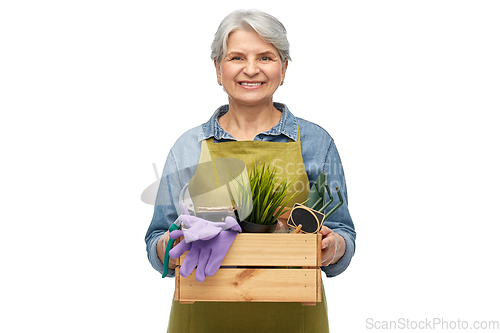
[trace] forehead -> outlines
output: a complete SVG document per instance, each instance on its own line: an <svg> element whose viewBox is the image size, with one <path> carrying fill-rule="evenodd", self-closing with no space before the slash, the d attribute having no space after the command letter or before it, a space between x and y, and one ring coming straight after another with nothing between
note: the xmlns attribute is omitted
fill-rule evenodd
<svg viewBox="0 0 500 333"><path fill-rule="evenodd" d="M236 30L230 33L228 37L227 46L227 53L233 52L254 53L271 52L276 54L280 53L278 51L272 44L264 41L254 30L250 29L248 30Z"/></svg>

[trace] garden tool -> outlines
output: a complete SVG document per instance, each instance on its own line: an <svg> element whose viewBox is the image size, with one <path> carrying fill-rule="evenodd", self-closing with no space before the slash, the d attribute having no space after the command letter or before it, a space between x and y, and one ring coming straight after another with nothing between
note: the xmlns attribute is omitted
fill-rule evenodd
<svg viewBox="0 0 500 333"><path fill-rule="evenodd" d="M229 224L224 220L228 216L232 216L234 221L234 213L232 207L215 207L211 208L201 207L198 208L199 212L195 214L194 205L189 192L189 183L181 191L179 201L182 208L182 212L179 216L169 228L170 235L177 230L182 229L187 243L200 239L209 239L209 237L214 237L222 231L227 229L233 227L232 220L229 220ZM165 248L164 261L164 269L162 277L166 277L168 270L169 253L176 240L170 237Z"/></svg>
<svg viewBox="0 0 500 333"><path fill-rule="evenodd" d="M175 241L174 239L169 238L169 239L165 248L164 261L164 270L161 278L165 278L168 272L169 252L172 248ZM181 221L178 217L172 224L168 230L170 235L171 233L181 228Z"/></svg>
<svg viewBox="0 0 500 333"><path fill-rule="evenodd" d="M312 186L305 204L295 204L290 214L288 221L288 225L297 228L300 221L301 225L301 232L310 233L318 233L321 229L324 220L331 216L344 203L339 188L336 187L337 194L339 198L339 203L325 215L324 213L327 208L332 204L334 200L327 182L326 173L323 171L318 177L316 181ZM328 202L325 193L326 192L329 197Z"/></svg>
<svg viewBox="0 0 500 333"><path fill-rule="evenodd" d="M186 204L186 209L189 215L191 212L194 216L194 206L189 194L188 184L181 190L179 200L182 205ZM175 241L174 239L169 238L165 249L164 260L164 272L163 270L162 278L166 277L168 270L169 252L172 248ZM180 218L177 218L168 229L170 235L172 232L181 228L181 224L182 222Z"/></svg>
<svg viewBox="0 0 500 333"><path fill-rule="evenodd" d="M334 200L327 182L326 174L324 170L319 176L311 188L305 206L315 210L323 214L327 208L332 204ZM339 203L326 214L325 215L324 219L326 219L342 206L343 202L342 196L338 187L336 187L336 191L339 198ZM326 203L325 189L330 199Z"/></svg>

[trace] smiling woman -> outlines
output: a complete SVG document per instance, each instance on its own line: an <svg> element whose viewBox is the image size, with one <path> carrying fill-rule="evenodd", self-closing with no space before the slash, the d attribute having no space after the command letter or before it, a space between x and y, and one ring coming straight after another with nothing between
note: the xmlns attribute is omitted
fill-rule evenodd
<svg viewBox="0 0 500 333"><path fill-rule="evenodd" d="M282 114L272 105L272 99L276 90L283 82L288 64L287 59L283 64L278 51L271 43L266 42L251 27L244 30L236 30L229 35L227 46L227 54L219 63L214 60L219 84L223 86L229 97L229 107L231 111L220 117L219 124L237 140L252 140L258 132L271 129L279 120ZM238 121L241 117L254 119L255 126L250 127ZM262 119L257 121L256 117Z"/></svg>
<svg viewBox="0 0 500 333"><path fill-rule="evenodd" d="M319 232L322 236L321 245L322 269L328 278L337 276L348 267L354 253L356 232L347 207L347 193L342 165L333 140L323 128L306 120L295 117L284 104L273 102L273 95L283 83L290 58L285 27L274 16L255 10L246 11L242 10L231 13L223 20L214 38L211 57L215 66L217 81L227 93L229 103L218 108L208 122L192 129L182 135L173 146L167 158L158 192L154 213L146 238L149 259L153 267L166 275L174 276L165 258L169 228L176 229L177 221L191 218L180 208L187 188L194 197L189 199L194 207L194 214L202 212L199 208L215 207L211 204L223 196L219 191L217 195L208 193L204 202L194 195L198 179L207 179L200 173L204 162L226 159L239 159L250 171L253 164L269 162L279 170L286 170L286 175L302 185L296 197L288 201L287 208L307 198L311 184L324 172L331 188L339 187L345 200L342 206L325 220ZM168 332L274 332L301 333L329 332L325 292L321 301L314 306L304 306L300 303L216 302L196 302L192 304L182 304L173 300ZM212 251L203 251L205 239L193 240L193 248L201 249L199 262L194 262L192 269L197 265L197 274L204 277L216 273L203 274ZM232 231L227 230L209 239L212 243L223 237L235 238L234 232L237 228ZM172 253L184 252L185 244L175 246ZM177 230L171 236L178 235L181 231Z"/></svg>

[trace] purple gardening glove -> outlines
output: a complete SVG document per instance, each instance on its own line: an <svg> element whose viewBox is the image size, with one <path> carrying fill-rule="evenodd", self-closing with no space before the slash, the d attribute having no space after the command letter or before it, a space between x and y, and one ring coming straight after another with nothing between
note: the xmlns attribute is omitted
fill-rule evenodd
<svg viewBox="0 0 500 333"><path fill-rule="evenodd" d="M207 240L198 240L188 243L183 240L176 246L170 250L169 255L173 259L180 257L184 252L189 251L179 271L181 276L186 277L190 275L197 265L196 276L197 282L203 282L206 276L213 276L220 267L225 256L237 235L241 232L241 228L235 220L236 224L228 230L221 231L219 234ZM177 230L170 233L170 238L175 239L183 235L186 231ZM231 217L226 217L226 224L229 219L235 219Z"/></svg>
<svg viewBox="0 0 500 333"><path fill-rule="evenodd" d="M189 214L187 207L184 202L182 205L183 210L183 214L180 215L179 218L184 224L189 229L184 231L184 235L186 243L189 243L198 240L207 240L212 238L219 234L222 231L233 227L238 224L234 218L230 219L226 218L225 222L214 222L205 220Z"/></svg>

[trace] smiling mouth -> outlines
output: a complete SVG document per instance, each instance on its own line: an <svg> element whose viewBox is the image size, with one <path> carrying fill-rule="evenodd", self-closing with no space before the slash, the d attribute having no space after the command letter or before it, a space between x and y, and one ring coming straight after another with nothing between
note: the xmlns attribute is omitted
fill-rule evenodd
<svg viewBox="0 0 500 333"><path fill-rule="evenodd" d="M257 82L253 83L245 82L239 82L240 85L245 86L259 86L265 84L262 82Z"/></svg>

